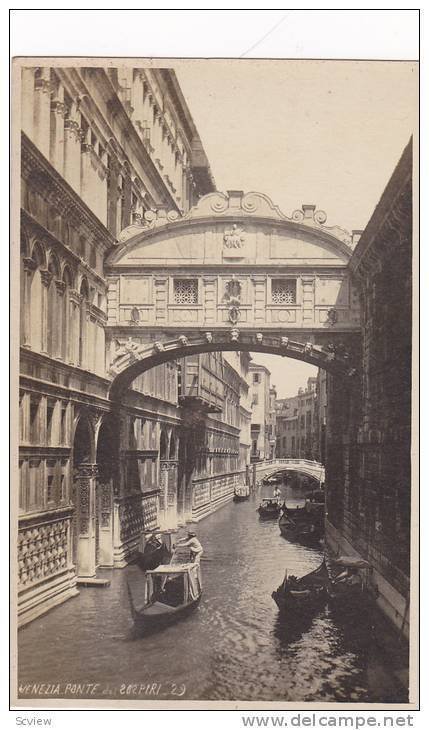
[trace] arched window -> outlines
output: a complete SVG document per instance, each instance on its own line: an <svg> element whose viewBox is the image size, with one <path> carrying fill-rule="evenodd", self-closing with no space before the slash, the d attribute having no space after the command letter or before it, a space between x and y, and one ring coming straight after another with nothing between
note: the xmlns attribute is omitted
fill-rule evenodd
<svg viewBox="0 0 429 730"><path fill-rule="evenodd" d="M81 367L86 367L87 333L87 309L89 302L89 288L86 279L83 279L80 288L80 292L82 299L80 305L79 332L79 357L78 362Z"/></svg>
<svg viewBox="0 0 429 730"><path fill-rule="evenodd" d="M160 451L159 449L160 460L164 460L168 459L168 439L166 434L164 430L161 430L160 441Z"/></svg>
<svg viewBox="0 0 429 730"><path fill-rule="evenodd" d="M51 255L48 265L48 270L51 277L48 287L47 300L47 352L52 357L57 357L60 355L61 347L60 339L61 335L60 330L62 324L60 315L62 302L60 300L60 294L58 290L57 284L59 277L59 268L57 259Z"/></svg>
<svg viewBox="0 0 429 730"><path fill-rule="evenodd" d="M71 330L70 323L71 319L70 304L70 291L72 288L72 275L70 270L67 265L63 272L62 282L63 286L62 301L62 321L61 330L62 334L61 341L61 357L65 362L69 362L71 359L71 345Z"/></svg>
<svg viewBox="0 0 429 730"><path fill-rule="evenodd" d="M44 257L41 247L36 243L33 250L33 258L35 265L34 272L32 276L30 288L29 315L29 321L30 343L32 350L39 352L42 350L42 320L43 316L42 305L42 291L41 268L43 267Z"/></svg>
<svg viewBox="0 0 429 730"><path fill-rule="evenodd" d="M176 459L176 440L174 435L172 432L170 440L169 456L169 459L172 460Z"/></svg>

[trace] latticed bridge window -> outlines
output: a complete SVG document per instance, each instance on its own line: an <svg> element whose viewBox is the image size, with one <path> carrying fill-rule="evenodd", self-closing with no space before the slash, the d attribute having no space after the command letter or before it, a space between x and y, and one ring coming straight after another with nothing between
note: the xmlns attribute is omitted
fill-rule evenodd
<svg viewBox="0 0 429 730"><path fill-rule="evenodd" d="M198 304L198 279L174 279L174 304Z"/></svg>
<svg viewBox="0 0 429 730"><path fill-rule="evenodd" d="M271 288L272 294L272 303L277 304L296 304L296 280L282 279L273 279Z"/></svg>

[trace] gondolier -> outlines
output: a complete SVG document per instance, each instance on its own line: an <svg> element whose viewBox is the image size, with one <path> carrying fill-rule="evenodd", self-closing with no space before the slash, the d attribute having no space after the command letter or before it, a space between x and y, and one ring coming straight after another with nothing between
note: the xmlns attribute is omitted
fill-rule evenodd
<svg viewBox="0 0 429 730"><path fill-rule="evenodd" d="M177 541L177 546L179 543L181 547L189 547L190 549L192 562L199 563L203 552L203 548L195 533L193 532L188 532L187 538L182 538Z"/></svg>

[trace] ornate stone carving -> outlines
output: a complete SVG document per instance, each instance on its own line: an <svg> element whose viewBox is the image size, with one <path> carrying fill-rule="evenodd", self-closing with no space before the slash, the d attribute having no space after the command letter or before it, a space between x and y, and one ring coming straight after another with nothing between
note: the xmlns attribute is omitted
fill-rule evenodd
<svg viewBox="0 0 429 730"><path fill-rule="evenodd" d="M213 336L211 332L206 332L205 334L205 338L208 343L211 343L213 340Z"/></svg>
<svg viewBox="0 0 429 730"><path fill-rule="evenodd" d="M190 343L188 343L188 339L186 336L182 335L178 337L178 339L181 345L186 346Z"/></svg>
<svg viewBox="0 0 429 730"><path fill-rule="evenodd" d="M239 255L239 251L243 248L245 240L245 235L243 229L237 226L237 224L233 224L232 228L225 232L224 239L224 253L228 251L230 255Z"/></svg>
<svg viewBox="0 0 429 730"><path fill-rule="evenodd" d="M156 352L161 352L165 350L164 344L158 341L153 344L153 350Z"/></svg>
<svg viewBox="0 0 429 730"><path fill-rule="evenodd" d="M42 283L45 287L49 287L53 277L53 275L49 270L45 269L41 269L40 271Z"/></svg>
<svg viewBox="0 0 429 730"><path fill-rule="evenodd" d="M29 272L34 271L37 267L37 263L32 258L28 257L24 257L23 260L24 270Z"/></svg>
<svg viewBox="0 0 429 730"><path fill-rule="evenodd" d="M232 331L231 329L230 335L231 341L238 341L240 334L239 330L237 329L233 329Z"/></svg>
<svg viewBox="0 0 429 730"><path fill-rule="evenodd" d="M256 341L260 344L262 344L263 338L263 334L261 333L257 333L255 336Z"/></svg>
<svg viewBox="0 0 429 730"><path fill-rule="evenodd" d="M233 305L229 307L228 313L228 317L231 324L236 324L240 319L241 314L240 313L239 307L235 305Z"/></svg>

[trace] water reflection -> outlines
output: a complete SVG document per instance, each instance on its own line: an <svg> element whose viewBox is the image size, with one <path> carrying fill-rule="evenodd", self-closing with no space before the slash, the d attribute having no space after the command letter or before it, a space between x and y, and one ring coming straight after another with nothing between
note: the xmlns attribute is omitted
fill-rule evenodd
<svg viewBox="0 0 429 730"><path fill-rule="evenodd" d="M159 698L172 698L172 686L185 686L184 699L203 699L317 701L405 701L404 692L398 685L387 662L374 646L372 628L362 623L353 626L342 620L327 606L308 616L291 619L280 615L270 593L283 581L286 566L289 574L302 575L317 567L322 559L322 550L290 542L282 538L276 521L260 521L256 510L261 496L269 496L273 489L268 487L248 502L231 503L195 527L205 550L202 566L203 594L200 604L187 618L159 633L143 636L134 629L128 603L126 577L133 567L111 572L111 585L109 589L84 588L78 597L60 606L23 629L19 635L19 678L21 682L96 682L118 686L122 683L160 683ZM298 505L301 496L283 487L283 497Z"/></svg>

